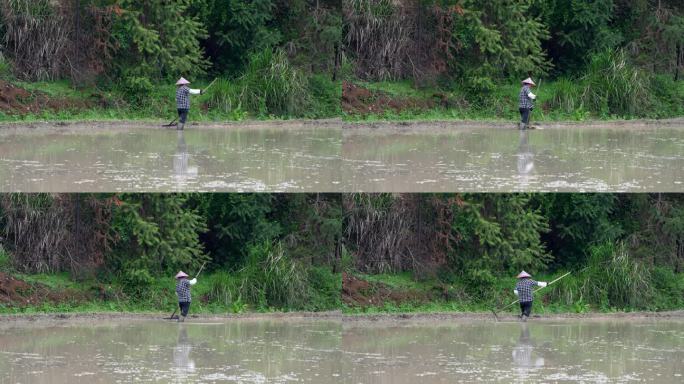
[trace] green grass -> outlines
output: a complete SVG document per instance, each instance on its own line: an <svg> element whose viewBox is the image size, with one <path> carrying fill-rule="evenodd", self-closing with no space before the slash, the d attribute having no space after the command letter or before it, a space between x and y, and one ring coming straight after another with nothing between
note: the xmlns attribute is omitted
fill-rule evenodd
<svg viewBox="0 0 684 384"><path fill-rule="evenodd" d="M8 314L23 313L28 314L43 313L124 312L141 313L173 311L177 305L177 298L175 292L175 280L171 277L154 279L150 285L138 290L133 290L117 281L103 283L93 278L75 281L68 273L48 274L24 274L11 272L12 276L32 284L41 284L56 292L67 290L91 298L85 302L69 301L62 303L47 302L28 306L10 306L6 304L0 304L0 313ZM250 277L239 273L217 272L203 274L192 289L193 300L191 313L216 314L251 312L284 312L300 310L315 311L336 309L340 307L341 275L331 273L328 269L312 267L308 274L308 281L301 286L310 293L305 303L298 303L294 306L286 305L273 305L268 301L259 302L247 297L242 297L240 290Z"/></svg>
<svg viewBox="0 0 684 384"><path fill-rule="evenodd" d="M31 113L23 115L0 113L0 122L70 121L103 121L120 120L161 121L169 122L177 116L175 104L175 85L171 83L162 85L154 85L153 89L146 96L143 102L137 103L126 101L125 96L119 89L99 90L95 88L74 89L66 81L33 83L15 82L16 86L20 86L31 92L43 92L56 99L65 99L91 102L94 106L88 109L64 110L53 111L46 109L38 113ZM267 110L248 112L248 105L242 105L236 95L232 105L226 106L226 96L213 94L216 87L218 94L221 90L215 83L205 95L191 95L191 109L188 117L188 121L203 122L238 121L248 118L262 120L301 118L325 118L339 115L339 103L332 103L331 98L337 96L342 86L338 83L321 80L320 77L316 77L311 91L316 97L308 107L293 114L270 114ZM204 89L210 81L197 81L190 87ZM259 108L257 96L251 95L250 103ZM206 111L200 107L204 104L209 105ZM103 100L107 107L99 105ZM224 84L233 82L224 79Z"/></svg>
<svg viewBox="0 0 684 384"><path fill-rule="evenodd" d="M434 87L418 88L409 81L357 82L361 86L392 97L425 101L436 101L435 94L443 95L449 102L449 107L440 106L399 112L389 111L377 114L350 114L342 112L340 107L341 83L330 81L327 75L314 75L307 78L291 74L292 69L275 69L268 67L271 74L268 81L258 75L264 71L259 68L239 79L219 79L206 94L192 96L189 121L204 122L237 121L248 119L268 120L273 119L341 117L348 121L426 121L449 120L514 121L519 120L518 101L519 84L515 82L497 85L486 94L456 86L446 90ZM564 78L552 81L542 80L535 91L538 95L537 106L532 113L532 121L572 121L647 118L666 118L684 116L684 81L673 82L668 76L653 76L646 108L636 108L632 99L611 101L631 88L640 95L644 92L643 85L630 87L621 74L613 76L614 81L601 81L600 70L585 80ZM67 81L42 82L32 83L15 81L15 84L32 92L43 92L56 99L89 100L94 107L84 110L44 111L38 114L14 115L0 113L0 121L11 122L56 121L109 121L113 120L170 121L176 117L174 84L152 84L140 102L128 101L124 88L116 87L110 90L92 88L75 88ZM194 82L191 87L206 88L210 80ZM309 86L292 88L291 83L300 84L305 78ZM618 113L619 108L632 112ZM202 111L203 103L209 107ZM591 103L587 92L591 93Z"/></svg>
<svg viewBox="0 0 684 384"><path fill-rule="evenodd" d="M532 115L532 121L564 121L607 120L645 118L668 118L684 116L684 81L673 82L669 77L653 76L653 92L647 97L648 107L637 109L631 106L631 101L618 100L613 103L619 106L627 104L623 109L635 111L622 113L614 112L606 99L621 94L620 89L633 89L625 85L614 89L611 82L592 84L597 105L590 105L584 90L585 85L580 80L560 79L553 81L542 81L534 91L538 95ZM344 119L350 121L400 121L423 120L427 121L444 120L468 120L515 121L519 119L518 100L519 84L515 83L497 85L488 93L478 93L457 87L450 90L443 90L436 88L414 88L410 82L404 81L392 82L388 81L371 83L359 81L357 84L376 92L381 92L392 97L405 98L427 101L432 100L435 94L442 94L455 105L447 108L440 106L428 109L406 110L398 113L390 110L379 114L344 114ZM635 87L640 95L644 88Z"/></svg>
<svg viewBox="0 0 684 384"><path fill-rule="evenodd" d="M426 98L431 97L433 89L425 88L420 89L414 86L411 81L406 80L404 81L393 81L371 82L360 81L355 83L372 91L380 91L388 95L398 97Z"/></svg>
<svg viewBox="0 0 684 384"><path fill-rule="evenodd" d="M378 274L374 275L362 274L357 275L362 279L372 283L380 283L397 290L410 290L422 292L429 291L436 282L435 280L429 280L420 282L414 279L410 272L401 272L403 273L391 274Z"/></svg>
<svg viewBox="0 0 684 384"><path fill-rule="evenodd" d="M447 286L452 295L446 301L441 293L445 284L436 279L416 280L408 273L372 275L360 274L356 275L372 283L381 283L393 290L420 292L428 296L427 301L394 303L389 301L380 306L352 307L340 303L341 276L327 271L319 271L318 282L313 284L316 295L311 296L311 302L299 307L259 305L239 296L236 291L227 295L216 288L226 287L226 280L232 280L239 287L240 276L224 272L205 273L192 289L193 301L191 312L197 314L221 314L251 312L263 313L276 311L319 310L332 310L339 309L350 314L468 312L488 312L492 309L499 309L517 299L512 293L515 277L500 277L490 288L488 297L480 298L468 295L466 289L459 280ZM87 294L92 298L86 302L45 303L20 307L0 304L0 314L123 312L130 313L170 313L176 308L175 281L172 277L155 279L149 287L137 294L125 294L125 288L116 282L100 283L93 279L75 281L67 274L42 274L30 275L13 273L15 277L31 283L39 283L57 291L66 289ZM581 276L571 275L535 295L533 314L583 313L594 312L607 313L643 310L654 311L681 309L684 305L684 274L657 267L653 272L657 285L648 305L642 306L599 304L587 302L589 298L575 297L568 299L567 293L575 288L581 280ZM533 277L540 281L551 281L561 274L541 274ZM514 304L503 313L516 313L520 310ZM101 289L108 295L105 299L100 298Z"/></svg>
<svg viewBox="0 0 684 384"><path fill-rule="evenodd" d="M382 284L395 291L412 291L430 295L427 301L394 303L389 301L380 306L343 306L344 313L426 313L449 312L488 312L493 309L499 310L517 299L513 292L516 281L515 277L498 277L494 283L486 289L485 296L477 296L469 293L469 287L465 286L462 280L456 279L449 285L435 278L420 280L414 279L409 272L395 274L379 274L375 275L355 274L356 276L373 284ZM641 303L623 302L603 302L598 298L573 295L578 287L604 283L591 267L584 271L576 272L535 294L533 311L537 314L552 313L583 313L592 312L609 313L616 312L677 310L684 307L684 273L676 274L669 269L655 268L656 274L654 280L657 284L648 302ZM550 282L564 274L559 272L555 274L541 274L534 276L535 280ZM517 304L510 307L503 312L510 313L520 312ZM619 289L606 288L604 293L608 295ZM449 292L449 299L445 299L442 293L445 287ZM612 267L606 267L614 273Z"/></svg>

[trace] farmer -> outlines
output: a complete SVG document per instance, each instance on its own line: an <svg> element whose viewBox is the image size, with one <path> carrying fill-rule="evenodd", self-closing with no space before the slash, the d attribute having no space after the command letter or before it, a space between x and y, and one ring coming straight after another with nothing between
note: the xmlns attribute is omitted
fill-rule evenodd
<svg viewBox="0 0 684 384"><path fill-rule="evenodd" d="M203 91L199 89L192 89L187 86L190 82L182 77L176 82L177 87L176 96L177 109L179 117L179 122L177 126L177 130L183 130L186 121L190 106L190 94L203 94Z"/></svg>
<svg viewBox="0 0 684 384"><path fill-rule="evenodd" d="M521 310L520 320L525 322L530 315L533 303L533 287L538 286L543 287L547 286L547 282L538 282L531 279L531 275L523 270L517 277L518 280L513 293L518 296Z"/></svg>
<svg viewBox="0 0 684 384"><path fill-rule="evenodd" d="M530 111L534 108L533 100L536 100L536 95L531 92L531 87L537 86L530 77L522 81L522 86L521 90L519 94L519 111L521 115L521 122L519 125L519 129L524 129L528 128L529 124Z"/></svg>
<svg viewBox="0 0 684 384"><path fill-rule="evenodd" d="M195 277L191 280L187 279L188 275L182 271L179 271L175 277L177 280L176 289L177 297L178 295L179 307L181 312L178 321L183 322L187 315L190 307L191 299L190 286L197 284L197 280Z"/></svg>

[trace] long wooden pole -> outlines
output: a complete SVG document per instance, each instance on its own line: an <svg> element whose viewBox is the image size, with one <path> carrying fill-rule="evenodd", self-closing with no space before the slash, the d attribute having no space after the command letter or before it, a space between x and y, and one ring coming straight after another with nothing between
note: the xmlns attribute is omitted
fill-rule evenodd
<svg viewBox="0 0 684 384"><path fill-rule="evenodd" d="M218 77L214 79L204 90L205 92L215 83L218 78Z"/></svg>
<svg viewBox="0 0 684 384"><path fill-rule="evenodd" d="M195 278L197 278L199 276L203 269L206 263L206 260L202 265L200 269L196 275Z"/></svg>

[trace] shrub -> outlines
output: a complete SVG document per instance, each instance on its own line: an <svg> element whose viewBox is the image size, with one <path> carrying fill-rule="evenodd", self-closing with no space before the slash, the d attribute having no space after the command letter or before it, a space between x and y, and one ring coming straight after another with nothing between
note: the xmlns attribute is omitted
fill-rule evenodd
<svg viewBox="0 0 684 384"><path fill-rule="evenodd" d="M307 270L297 262L289 257L284 251L280 243L273 243L266 241L250 247L246 265L240 272L240 298L261 308L273 307L288 308L302 308L310 297L309 287L307 283Z"/></svg>
<svg viewBox="0 0 684 384"><path fill-rule="evenodd" d="M341 297L340 293L342 289L342 282L340 274L336 274L326 267L310 267L308 273L308 282L311 293L311 297L306 304L305 308L311 310L325 310L338 308L341 304Z"/></svg>
<svg viewBox="0 0 684 384"><path fill-rule="evenodd" d="M583 104L592 111L601 115L638 116L644 116L650 107L651 91L649 86L650 76L634 66L628 61L626 53L622 50L608 50L593 56L587 68L587 73L584 79L585 84L582 96Z"/></svg>
<svg viewBox="0 0 684 384"><path fill-rule="evenodd" d="M684 307L684 276L678 275L670 268L662 267L654 267L651 272L652 281L655 293L653 301L648 308L654 310L677 309Z"/></svg>
<svg viewBox="0 0 684 384"><path fill-rule="evenodd" d="M684 115L684 81L677 82L668 75L656 75L651 77L651 82L652 98L654 105L649 114L653 117L659 118Z"/></svg>
<svg viewBox="0 0 684 384"><path fill-rule="evenodd" d="M341 94L342 88L339 82L332 81L328 75L312 75L309 79L308 84L311 101L311 105L306 117L313 118L318 118L334 116L341 113L341 105L340 101L342 96Z"/></svg>
<svg viewBox="0 0 684 384"><path fill-rule="evenodd" d="M560 78L554 82L549 103L549 107L560 112L572 114L583 108L581 96L582 92L581 86L578 85L576 80L565 78Z"/></svg>
<svg viewBox="0 0 684 384"><path fill-rule="evenodd" d="M578 273L570 276L563 281L562 288L560 285L553 288L551 295L553 301L557 301L569 305L575 305L579 303L587 303L604 309L613 308L648 308L654 296L654 281L649 268L629 255L626 247L622 244L605 243L592 248L588 265Z"/></svg>
<svg viewBox="0 0 684 384"><path fill-rule="evenodd" d="M139 108L149 99L153 92L154 88L150 80L146 77L132 76L124 76L122 81L119 85L119 90L125 100L135 108Z"/></svg>
<svg viewBox="0 0 684 384"><path fill-rule="evenodd" d="M286 116L303 114L309 102L309 97L306 78L301 71L290 64L284 51L280 49L274 50L267 49L252 55L244 74L237 81L239 85L239 99L243 107L250 112L263 116L267 115Z"/></svg>
<svg viewBox="0 0 684 384"><path fill-rule="evenodd" d="M147 291L154 281L154 279L147 269L134 266L134 263L130 263L125 267L121 277L123 288L127 293L139 295Z"/></svg>
<svg viewBox="0 0 684 384"><path fill-rule="evenodd" d="M490 295L494 292L494 288L496 284L497 280L489 269L467 268L463 279L465 284L464 289L471 295L478 299L488 299Z"/></svg>
<svg viewBox="0 0 684 384"><path fill-rule="evenodd" d="M4 56L0 52L0 78L3 79L10 79L12 76L12 67L11 65Z"/></svg>
<svg viewBox="0 0 684 384"><path fill-rule="evenodd" d="M11 264L11 259L9 253L3 248L1 244L0 245L0 270L7 270L10 268Z"/></svg>
<svg viewBox="0 0 684 384"><path fill-rule="evenodd" d="M208 105L211 109L216 109L222 112L230 112L241 107L240 100L240 90L236 83L223 78L218 78L213 85L211 89Z"/></svg>
<svg viewBox="0 0 684 384"><path fill-rule="evenodd" d="M233 275L225 271L219 271L210 276L208 283L210 288L207 297L209 301L221 305L228 307L234 303L242 301L239 283L239 280Z"/></svg>

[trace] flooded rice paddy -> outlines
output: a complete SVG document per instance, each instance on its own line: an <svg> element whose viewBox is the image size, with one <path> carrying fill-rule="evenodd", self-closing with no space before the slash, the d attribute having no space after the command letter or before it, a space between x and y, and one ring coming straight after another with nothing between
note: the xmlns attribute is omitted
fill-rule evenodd
<svg viewBox="0 0 684 384"><path fill-rule="evenodd" d="M239 124L209 127L191 127L182 132L153 126L116 128L112 123L103 127L81 127L0 128L0 191L46 192L193 191L346 192L541 191L684 192L684 125L670 124L660 126L640 125L588 127L574 126L528 131L482 126L474 128L451 123L434 128L418 129L397 124L377 128L333 122L319 126L315 123L281 126L267 122L243 126Z"/></svg>
<svg viewBox="0 0 684 384"><path fill-rule="evenodd" d="M577 127L524 131L512 129L416 130L399 130L384 128L377 130L364 129L346 132L343 142L343 156L345 167L345 181L350 189L357 191L414 192L443 191L607 191L628 192L665 191L684 192L684 126L677 128L587 128Z"/></svg>
<svg viewBox="0 0 684 384"><path fill-rule="evenodd" d="M58 129L16 130L0 130L0 190L28 192L94 192L245 191L297 192L302 191L333 191L342 183L339 173L341 134L339 129L307 127L264 128L196 129L191 128L181 131L157 128L141 128L77 130Z"/></svg>
<svg viewBox="0 0 684 384"><path fill-rule="evenodd" d="M48 383L199 382L269 383L301 382L332 383L415 383L477 382L632 382L681 383L684 379L684 320L566 320L530 322L526 324L462 321L379 321L344 322L327 320L241 320L216 321L196 320L182 324L154 320L29 324L0 325L0 383Z"/></svg>

